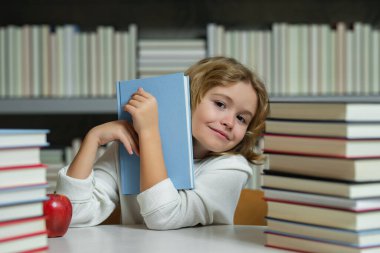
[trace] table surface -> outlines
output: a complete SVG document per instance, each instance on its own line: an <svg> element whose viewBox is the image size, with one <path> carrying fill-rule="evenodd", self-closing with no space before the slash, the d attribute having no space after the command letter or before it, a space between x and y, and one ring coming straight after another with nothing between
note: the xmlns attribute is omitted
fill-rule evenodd
<svg viewBox="0 0 380 253"><path fill-rule="evenodd" d="M248 253L257 252L261 253L268 252L289 252L263 246L265 242L264 227L254 226L232 225L222 225L204 226L165 231L148 230L145 226L141 225L126 226L120 225L102 225L100 226L81 228L70 228L66 234L62 237L48 239L49 247L49 252L78 252L82 253L91 252L131 252L135 253L144 252L166 252L164 253L177 252L185 253L190 252L194 253L209 252Z"/></svg>

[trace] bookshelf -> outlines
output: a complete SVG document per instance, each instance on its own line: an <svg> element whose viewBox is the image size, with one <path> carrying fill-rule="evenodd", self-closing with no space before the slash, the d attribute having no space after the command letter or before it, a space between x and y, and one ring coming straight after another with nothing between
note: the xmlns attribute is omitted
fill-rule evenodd
<svg viewBox="0 0 380 253"><path fill-rule="evenodd" d="M206 27L211 22L223 25L230 30L237 29L265 28L276 22L286 22L295 24L326 23L333 24L340 21L350 23L358 21L374 24L378 24L380 20L380 2L371 0L358 1L354 0L336 0L332 1L300 0L281 1L273 0L266 1L260 0L253 1L247 0L230 1L214 0L179 1L175 0L160 1L148 0L139 1L133 0L125 1L111 0L107 1L95 0L90 1L86 0L51 1L45 0L35 1L15 0L4 3L0 17L0 26L32 24L56 26L68 24L74 24L84 31L93 31L98 25L106 25L122 30L127 30L130 24L134 23L138 26L139 39L191 38L206 39L207 34ZM35 127L42 128L46 127L52 130L49 138L53 146L67 143L68 139L83 136L90 127L116 118L115 99L111 97L107 98L95 98L44 98L0 99L0 116L5 127ZM301 100L310 97L290 97L273 97L273 101L278 99ZM358 97L352 98L360 100L367 99L378 101L377 96L371 97ZM65 132L65 139L58 136Z"/></svg>
<svg viewBox="0 0 380 253"><path fill-rule="evenodd" d="M0 99L0 115L32 114L47 115L58 114L62 115L69 114L90 114L94 115L105 114L117 114L116 102L116 98L64 98L60 99L46 98L26 98L24 99Z"/></svg>

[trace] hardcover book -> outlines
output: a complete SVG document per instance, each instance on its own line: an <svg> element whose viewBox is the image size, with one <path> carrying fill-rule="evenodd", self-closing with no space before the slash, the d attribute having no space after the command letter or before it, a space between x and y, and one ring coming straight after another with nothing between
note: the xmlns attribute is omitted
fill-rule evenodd
<svg viewBox="0 0 380 253"><path fill-rule="evenodd" d="M315 206L303 204L288 202L268 201L268 217L278 219L309 224L329 227L343 229L353 230L357 231L361 230L380 229L380 211L357 212L320 206Z"/></svg>
<svg viewBox="0 0 380 253"><path fill-rule="evenodd" d="M342 243L337 243L332 241L326 240L319 240L306 238L302 236L293 236L285 234L276 233L270 232L266 233L267 242L266 246L276 248L293 251L306 253L309 252L328 252L351 253L373 253L380 252L380 245L376 245L368 247L359 247L348 244Z"/></svg>
<svg viewBox="0 0 380 253"><path fill-rule="evenodd" d="M48 146L47 139L47 135L49 132L49 130L41 129L0 129L0 148L11 148L20 147L43 146Z"/></svg>
<svg viewBox="0 0 380 253"><path fill-rule="evenodd" d="M311 136L338 137L352 139L363 139L380 138L380 122L347 122L325 121L298 120L268 119L266 122L266 132L276 134L300 135Z"/></svg>
<svg viewBox="0 0 380 253"><path fill-rule="evenodd" d="M285 135L281 134L264 134L264 151L268 153L278 153L323 156L349 158L363 158L380 157L380 139L356 139L338 138L314 136Z"/></svg>
<svg viewBox="0 0 380 253"><path fill-rule="evenodd" d="M348 121L380 121L380 103L366 103L344 102L317 102L309 101L307 102L271 102L271 110L269 118L284 119L293 119L316 120Z"/></svg>
<svg viewBox="0 0 380 253"><path fill-rule="evenodd" d="M347 198L371 198L380 196L380 181L360 182L352 182L328 179L303 176L293 174L278 172L270 170L264 170L264 175L262 175L263 186L269 188L283 190L304 192L305 193L319 194Z"/></svg>
<svg viewBox="0 0 380 253"><path fill-rule="evenodd" d="M315 240L320 240L333 241L338 243L342 243L356 246L357 247L370 247L375 245L379 245L380 237L380 230L378 229L362 230L358 231L325 227L326 226L320 226L303 223L289 221L269 218L267 218L268 228L270 229L266 230L270 232L280 233L297 236L302 236L306 238L312 238Z"/></svg>
<svg viewBox="0 0 380 253"><path fill-rule="evenodd" d="M285 202L300 203L308 204L318 206L325 206L329 207L349 210L357 212L376 210L380 210L380 196L376 197L352 199L348 198L331 196L327 195L308 193L295 191L281 190L268 188L264 187L264 196L266 200L281 201Z"/></svg>
<svg viewBox="0 0 380 253"><path fill-rule="evenodd" d="M270 169L276 171L295 174L316 177L335 179L340 180L355 181L359 182L364 181L380 181L380 170L378 169L380 166L380 157L368 159L354 159L312 156L279 154L271 153L269 156Z"/></svg>
<svg viewBox="0 0 380 253"><path fill-rule="evenodd" d="M193 182L193 154L191 124L191 115L189 83L189 78L182 73L177 73L161 76L125 81L118 81L117 86L118 118L122 120L126 120L132 123L132 119L131 115L123 110L124 105L128 102L132 94L140 87L154 96L158 104L159 122L160 133L165 164L167 171L169 177L177 189L190 189L194 187ZM120 171L122 194L138 194L140 191L140 159L136 154L130 155L122 144L119 144L119 151Z"/></svg>

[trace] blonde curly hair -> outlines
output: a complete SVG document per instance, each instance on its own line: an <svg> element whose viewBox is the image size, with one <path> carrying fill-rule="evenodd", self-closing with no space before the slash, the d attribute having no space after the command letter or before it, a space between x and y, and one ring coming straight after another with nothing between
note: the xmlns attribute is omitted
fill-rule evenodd
<svg viewBox="0 0 380 253"><path fill-rule="evenodd" d="M213 153L209 155L238 154L242 154L249 162L256 164L262 164L264 156L256 149L259 140L265 127L265 120L269 112L269 98L266 90L264 84L257 75L235 59L226 57L210 57L201 60L188 68L188 70L184 73L190 77L191 107L193 111L201 101L205 94L211 89L218 86L227 86L237 82L242 82L251 84L253 88L256 92L258 101L257 110L247 129L247 131L242 141L232 149L222 153Z"/></svg>

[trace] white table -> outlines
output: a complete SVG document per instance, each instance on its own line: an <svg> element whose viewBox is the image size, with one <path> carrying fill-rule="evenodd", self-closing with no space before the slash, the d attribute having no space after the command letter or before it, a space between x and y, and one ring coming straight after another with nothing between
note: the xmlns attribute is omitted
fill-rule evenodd
<svg viewBox="0 0 380 253"><path fill-rule="evenodd" d="M160 231L148 230L145 226L139 225L132 226L112 225L103 225L94 227L82 228L70 228L68 232L63 237L57 238L49 238L49 252L76 252L80 253L113 252L143 253L154 252L176 253L178 252L185 253L189 252L194 253L208 252L229 253L243 253L288 252L266 247L264 246L265 240L264 227L250 226L243 226L221 225L187 228L165 231Z"/></svg>

